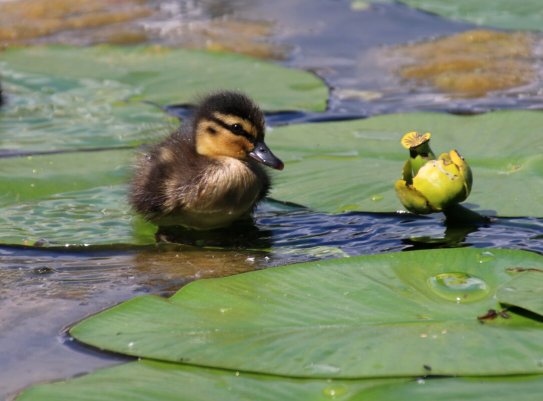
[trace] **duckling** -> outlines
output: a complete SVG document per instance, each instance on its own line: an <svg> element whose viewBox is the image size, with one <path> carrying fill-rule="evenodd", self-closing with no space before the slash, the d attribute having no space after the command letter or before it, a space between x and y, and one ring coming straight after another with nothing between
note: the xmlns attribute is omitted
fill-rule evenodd
<svg viewBox="0 0 543 401"><path fill-rule="evenodd" d="M283 162L273 154L264 141L265 122L263 113L251 99L242 93L225 91L211 94L201 100L189 121L141 156L137 162L129 196L133 209L149 220L160 226L180 225L191 229L208 230L225 227L237 220L249 217L255 207L269 192L271 181L262 164L278 170L283 169Z"/></svg>

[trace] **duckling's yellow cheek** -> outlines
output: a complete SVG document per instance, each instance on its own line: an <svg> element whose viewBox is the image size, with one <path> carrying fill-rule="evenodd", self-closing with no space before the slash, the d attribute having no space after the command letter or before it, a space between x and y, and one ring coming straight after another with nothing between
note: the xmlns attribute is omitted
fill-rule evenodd
<svg viewBox="0 0 543 401"><path fill-rule="evenodd" d="M252 144L244 138L232 135L228 135L227 137L223 138L221 147L223 151L223 155L232 157L240 159L244 159L250 151L252 147Z"/></svg>

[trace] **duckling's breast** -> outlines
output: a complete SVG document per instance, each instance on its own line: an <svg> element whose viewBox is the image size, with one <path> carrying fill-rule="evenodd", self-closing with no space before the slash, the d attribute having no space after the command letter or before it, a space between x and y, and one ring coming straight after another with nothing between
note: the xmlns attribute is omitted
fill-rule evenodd
<svg viewBox="0 0 543 401"><path fill-rule="evenodd" d="M266 193L269 185L267 175L260 166L228 157L224 157L215 160L202 170L197 178L183 187L172 188L171 195L172 201L181 200L180 207L172 206L169 213L157 222L161 225L175 225L179 224L196 229L210 229L228 226L234 221L249 215L256 204ZM174 196L175 191L180 196Z"/></svg>

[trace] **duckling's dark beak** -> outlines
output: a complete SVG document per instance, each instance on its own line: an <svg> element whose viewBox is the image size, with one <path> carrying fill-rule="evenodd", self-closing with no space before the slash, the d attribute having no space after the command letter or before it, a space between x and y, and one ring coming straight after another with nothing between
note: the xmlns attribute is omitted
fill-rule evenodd
<svg viewBox="0 0 543 401"><path fill-rule="evenodd" d="M256 141L254 148L249 154L250 157L266 165L278 170L283 170L284 166L283 162L273 154L266 144L262 141Z"/></svg>

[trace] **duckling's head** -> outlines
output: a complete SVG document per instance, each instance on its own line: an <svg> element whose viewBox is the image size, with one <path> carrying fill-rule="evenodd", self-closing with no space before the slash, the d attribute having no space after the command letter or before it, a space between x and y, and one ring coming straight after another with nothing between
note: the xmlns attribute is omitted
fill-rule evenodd
<svg viewBox="0 0 543 401"><path fill-rule="evenodd" d="M252 100L242 93L226 91L212 94L204 98L196 108L193 119L193 130L195 134L195 144L197 153L211 158L230 157L242 160L247 160L251 158L270 167L281 170L283 166L283 162L275 156L264 142L265 121L263 113Z"/></svg>

